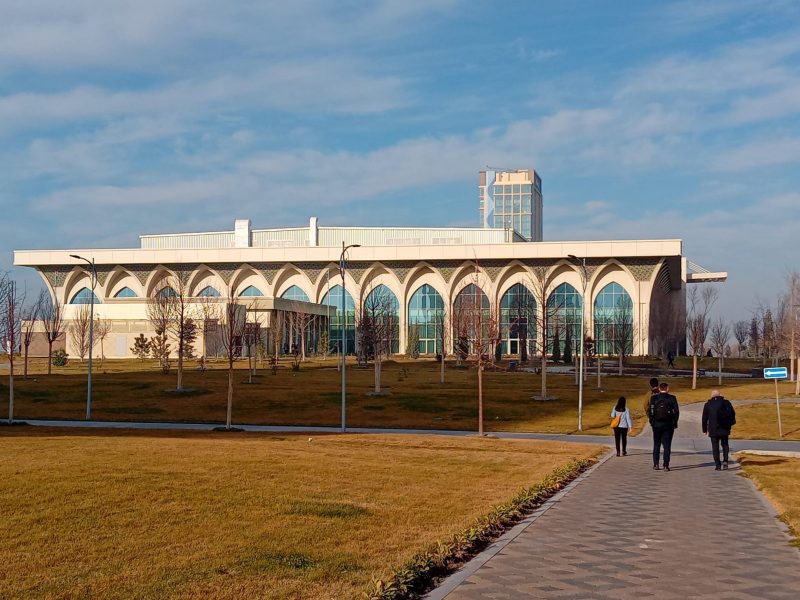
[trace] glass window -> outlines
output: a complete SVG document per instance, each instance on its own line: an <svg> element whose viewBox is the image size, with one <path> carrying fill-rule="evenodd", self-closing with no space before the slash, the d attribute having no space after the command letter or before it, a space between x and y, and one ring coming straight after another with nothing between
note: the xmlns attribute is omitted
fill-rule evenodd
<svg viewBox="0 0 800 600"><path fill-rule="evenodd" d="M454 351L458 352L461 348L474 355L476 342L479 338L483 347L488 348L488 331L490 315L490 304L488 298L479 286L471 283L464 287L455 298L453 305L453 331Z"/></svg>
<svg viewBox="0 0 800 600"><path fill-rule="evenodd" d="M74 294L69 303L75 305L80 304L88 304L92 303L96 304L100 304L100 302L96 295L89 288L85 287Z"/></svg>
<svg viewBox="0 0 800 600"><path fill-rule="evenodd" d="M565 342L568 337L573 345L580 344L580 333L582 316L581 311L582 302L580 293L571 285L567 283L562 283L550 294L547 304L547 328L548 332L547 347L548 352L552 352L555 334L557 330L562 354ZM573 357L575 353L573 346Z"/></svg>
<svg viewBox="0 0 800 600"><path fill-rule="evenodd" d="M518 194L513 196L513 212L518 213L520 212L520 194L519 196Z"/></svg>
<svg viewBox="0 0 800 600"><path fill-rule="evenodd" d="M138 295L130 288L126 286L117 292L114 297L117 298L134 298Z"/></svg>
<svg viewBox="0 0 800 600"><path fill-rule="evenodd" d="M513 187L513 191L515 194L519 194L521 190L519 189L521 188L520 184L514 184Z"/></svg>
<svg viewBox="0 0 800 600"><path fill-rule="evenodd" d="M162 287L158 293L158 296L163 298L165 297L174 298L178 296L177 292L170 286Z"/></svg>
<svg viewBox="0 0 800 600"><path fill-rule="evenodd" d="M536 302L530 290L519 282L508 289L501 299L500 310L500 329L504 354L521 354L524 346L529 356L536 352Z"/></svg>
<svg viewBox="0 0 800 600"><path fill-rule="evenodd" d="M503 188L504 193L509 194L513 193L512 192L512 185L504 185Z"/></svg>
<svg viewBox="0 0 800 600"><path fill-rule="evenodd" d="M331 314L329 326L330 328L330 339L333 346L341 350L342 346L342 331L345 330L345 337L346 353L351 354L355 352L355 303L350 293L344 290L345 310L344 317L342 314L342 294L343 290L341 285L336 285L323 297L320 303L330 305L332 312L335 308L335 314Z"/></svg>
<svg viewBox="0 0 800 600"><path fill-rule="evenodd" d="M605 286L596 297L594 304L594 314L596 349L597 353L605 355L619 354L630 355L633 350L633 307L631 297L620 284L613 282Z"/></svg>
<svg viewBox="0 0 800 600"><path fill-rule="evenodd" d="M531 192L531 185L529 184L523 184L521 190L522 192L530 194Z"/></svg>
<svg viewBox="0 0 800 600"><path fill-rule="evenodd" d="M205 286L197 295L197 297L219 297L221 296L218 290L211 286Z"/></svg>
<svg viewBox="0 0 800 600"><path fill-rule="evenodd" d="M431 354L441 352L441 340L437 333L437 324L441 323L445 315L444 304L441 296L432 286L425 284L416 290L409 300L408 311L408 327L417 326L419 333L419 347L420 353Z"/></svg>
<svg viewBox="0 0 800 600"><path fill-rule="evenodd" d="M293 285L285 291L281 296L281 298L298 301L308 302L309 298L305 292L299 287L295 285Z"/></svg>
<svg viewBox="0 0 800 600"><path fill-rule="evenodd" d="M241 292L240 297L263 297L263 293L257 288L251 285L250 285Z"/></svg>
<svg viewBox="0 0 800 600"><path fill-rule="evenodd" d="M380 320L380 330L383 331L391 332L391 341L389 349L390 353L395 354L399 352L399 303L397 297L387 286L380 284L370 291L364 301L362 311L362 315L373 319ZM369 350L367 354L372 354Z"/></svg>
<svg viewBox="0 0 800 600"><path fill-rule="evenodd" d="M522 204L521 208L522 212L531 213L531 198L530 194L522 194Z"/></svg>

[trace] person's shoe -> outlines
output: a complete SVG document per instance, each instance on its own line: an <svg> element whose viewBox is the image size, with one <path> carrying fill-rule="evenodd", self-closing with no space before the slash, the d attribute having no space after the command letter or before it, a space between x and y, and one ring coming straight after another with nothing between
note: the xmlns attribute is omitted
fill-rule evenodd
<svg viewBox="0 0 800 600"><path fill-rule="evenodd" d="M654 466L653 464L653 470L660 470L660 469L659 465L655 464Z"/></svg>
<svg viewBox="0 0 800 600"><path fill-rule="evenodd" d="M721 470L721 466L720 465L716 465L715 467L715 471L719 471Z"/></svg>
<svg viewBox="0 0 800 600"><path fill-rule="evenodd" d="M627 456L627 452L625 451L623 451L622 456Z"/></svg>
<svg viewBox="0 0 800 600"><path fill-rule="evenodd" d="M666 471L670 471L671 470L669 466L668 465L664 465L663 469Z"/></svg>
<svg viewBox="0 0 800 600"><path fill-rule="evenodd" d="M618 453L617 451L616 456L619 457L621 456L619 451Z"/></svg>
<svg viewBox="0 0 800 600"><path fill-rule="evenodd" d="M723 470L728 470L729 468L728 462L726 461L725 461L722 466Z"/></svg>

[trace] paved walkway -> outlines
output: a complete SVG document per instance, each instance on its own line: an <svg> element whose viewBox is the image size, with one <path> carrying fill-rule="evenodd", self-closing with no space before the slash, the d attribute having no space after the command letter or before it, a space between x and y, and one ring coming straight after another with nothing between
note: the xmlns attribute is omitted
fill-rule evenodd
<svg viewBox="0 0 800 600"><path fill-rule="evenodd" d="M563 496L544 506L528 523L487 550L428 596L432 599L462 600L514 598L592 599L656 598L661 599L710 598L719 599L795 599L800 597L800 552L789 545L784 526L776 519L774 510L734 464L729 471L714 472L708 439L700 437L699 411L682 409L682 424L676 433L671 472L652 471L650 428L636 440L627 457L611 457ZM733 447L741 449L741 442L732 442Z"/></svg>

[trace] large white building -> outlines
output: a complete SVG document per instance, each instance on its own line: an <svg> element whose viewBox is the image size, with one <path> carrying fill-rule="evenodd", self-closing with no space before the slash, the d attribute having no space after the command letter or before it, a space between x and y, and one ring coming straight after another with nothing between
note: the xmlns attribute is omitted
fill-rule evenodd
<svg viewBox="0 0 800 600"><path fill-rule="evenodd" d="M570 327L572 340L579 340L583 283L581 266L570 255L586 260L586 302L587 334L598 338L601 350L610 348L607 326L614 307L629 306L636 327L631 346L634 354L644 354L684 344L685 285L696 277L688 272L680 239L644 240L531 242L513 228L323 227L313 217L307 227L276 229L252 229L248 220L238 220L231 231L142 236L139 248L101 249L16 250L15 265L37 269L53 297L65 306L67 321L92 297L90 268L70 255L79 255L95 261L97 274L94 296L96 314L112 323L103 351L107 357L130 356L134 336L154 334L147 317L147 302L167 275L180 277L194 299L234 296L244 303L258 301L261 309L272 315L280 311L306 311L320 316L317 328L331 326L333 341L340 335L342 288L339 261L343 245L360 244L349 251L345 280L345 302L348 315L348 351L354 351L354 316L370 293L391 293L399 325L395 350L405 352L410 325L419 326L421 352L439 352L434 326L439 315L450 313L460 294L477 295L501 317L504 354L519 354L526 340L531 351L544 341L531 331L523 334L513 308L545 278L551 291L548 303L557 303L563 332Z"/></svg>

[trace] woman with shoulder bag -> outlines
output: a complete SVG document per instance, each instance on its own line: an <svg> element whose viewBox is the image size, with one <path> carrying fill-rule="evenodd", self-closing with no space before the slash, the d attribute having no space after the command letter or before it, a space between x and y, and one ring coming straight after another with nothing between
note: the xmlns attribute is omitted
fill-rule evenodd
<svg viewBox="0 0 800 600"><path fill-rule="evenodd" d="M627 456L627 436L628 432L632 427L632 420L630 412L626 405L626 398L622 395L611 412L612 419L611 424L614 433L617 456ZM620 455L620 449L622 452Z"/></svg>

